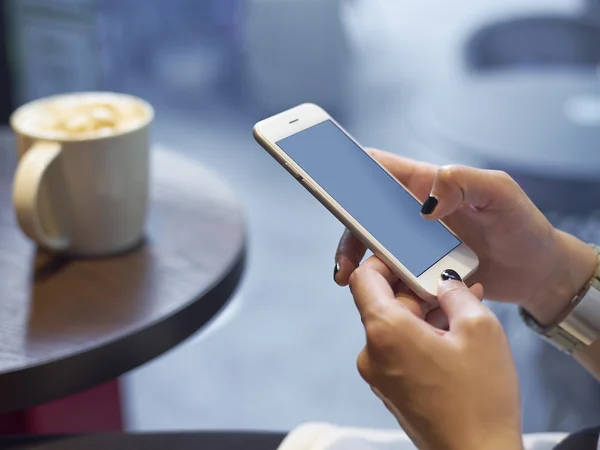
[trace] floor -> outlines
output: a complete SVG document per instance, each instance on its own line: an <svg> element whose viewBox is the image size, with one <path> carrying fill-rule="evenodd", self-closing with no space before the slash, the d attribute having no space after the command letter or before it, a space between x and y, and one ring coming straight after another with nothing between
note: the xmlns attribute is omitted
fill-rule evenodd
<svg viewBox="0 0 600 450"><path fill-rule="evenodd" d="M247 115L217 106L192 113L166 107L158 109L154 139L219 172L234 186L247 209L249 234L249 261L247 273L230 305L212 324L178 347L122 378L128 427L133 430L230 429L288 430L305 421L328 421L346 425L391 428L398 426L358 375L354 361L364 342L363 332L349 292L336 286L332 281L333 255L342 226L254 143L251 136L252 121ZM460 41L456 31L470 21L480 20L485 13L507 7L533 8L542 2L504 2L502 7L490 1L453 8L454 19L438 29L429 52L425 49L395 78L397 67L365 73L350 99L355 113L348 121L348 129L364 143L439 163L456 162L457 156L443 155L412 140L402 129L404 106L424 82L417 74L426 73L436 76L459 76L455 60L448 57L448 48ZM600 422L600 389L575 363L532 336L520 323L512 307L494 306L509 334L522 381L525 431L570 430ZM409 52L408 35L427 43L427 6L433 2L421 2L423 6L396 6L396 14L413 14L419 18L402 30L388 29L400 43L398 53ZM555 1L556 9L571 7L574 2ZM376 63L386 64L385 57Z"/></svg>

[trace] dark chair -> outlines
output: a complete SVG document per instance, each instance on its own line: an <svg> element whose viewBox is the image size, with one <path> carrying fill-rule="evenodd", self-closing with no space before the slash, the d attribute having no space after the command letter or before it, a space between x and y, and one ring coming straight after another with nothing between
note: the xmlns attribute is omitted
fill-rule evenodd
<svg viewBox="0 0 600 450"><path fill-rule="evenodd" d="M599 433L600 433L600 428L591 428L573 434L571 435L558 445L555 450L595 450L597 449Z"/></svg>

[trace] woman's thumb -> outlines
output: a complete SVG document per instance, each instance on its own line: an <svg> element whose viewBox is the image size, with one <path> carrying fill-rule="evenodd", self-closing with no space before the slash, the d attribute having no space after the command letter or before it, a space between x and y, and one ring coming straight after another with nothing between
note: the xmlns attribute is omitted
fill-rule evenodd
<svg viewBox="0 0 600 450"><path fill-rule="evenodd" d="M483 289L480 284L475 285L470 289L465 285L456 271L449 269L442 272L437 294L438 300L440 307L448 319L451 329L452 324L463 317L469 317L486 311L486 307L481 302L483 295Z"/></svg>

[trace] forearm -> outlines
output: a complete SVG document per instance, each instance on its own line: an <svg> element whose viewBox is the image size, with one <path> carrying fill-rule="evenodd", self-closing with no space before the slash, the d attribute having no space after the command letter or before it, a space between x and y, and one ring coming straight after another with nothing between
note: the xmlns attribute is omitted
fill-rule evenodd
<svg viewBox="0 0 600 450"><path fill-rule="evenodd" d="M581 364L595 377L600 381L600 339L588 346L576 351L574 355L575 359ZM593 255L584 255L582 251L581 258L582 264L581 268L584 275L588 276L587 281L591 278L597 266L597 256L594 250L592 251ZM593 260L589 260L593 256Z"/></svg>
<svg viewBox="0 0 600 450"><path fill-rule="evenodd" d="M460 440L455 444L449 446L437 445L430 447L437 449L446 448L449 450L523 450L524 446L520 427L511 427L499 433L485 433L477 438L466 442Z"/></svg>
<svg viewBox="0 0 600 450"><path fill-rule="evenodd" d="M597 265L597 254L592 248L576 238L565 233L559 232L558 236L559 242L559 254L563 255L556 267L551 278L540 291L533 302L524 306L540 324L545 325L559 322L563 317L564 313L568 310L570 301L574 298L592 277ZM576 352L574 356L590 373L600 380L600 340Z"/></svg>
<svg viewBox="0 0 600 450"><path fill-rule="evenodd" d="M522 436L520 426L517 430L512 428L501 434L494 436L488 436L488 438L480 441L479 445L472 447L473 449L484 450L523 450L524 448ZM462 450L466 449L468 447L462 447Z"/></svg>
<svg viewBox="0 0 600 450"><path fill-rule="evenodd" d="M589 372L597 379L600 380L600 340L595 342L591 345L582 349L574 354L575 359Z"/></svg>
<svg viewBox="0 0 600 450"><path fill-rule="evenodd" d="M570 302L593 276L597 263L596 252L587 244L569 234L559 231L556 235L555 254L556 264L546 280L531 299L528 299L527 303L522 305L542 325L549 325L560 321L564 312L568 310Z"/></svg>

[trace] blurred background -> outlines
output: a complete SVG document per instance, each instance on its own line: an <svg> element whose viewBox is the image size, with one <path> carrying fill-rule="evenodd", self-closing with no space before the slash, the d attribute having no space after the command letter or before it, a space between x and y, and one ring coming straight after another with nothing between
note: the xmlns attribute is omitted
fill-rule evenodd
<svg viewBox="0 0 600 450"><path fill-rule="evenodd" d="M324 420L346 425L392 428L397 425L355 371L355 359L365 340L349 293L332 283L333 255L342 226L253 142L251 131L254 122L303 101L321 104L364 144L436 163L463 163L509 170L556 225L586 240L600 242L600 0L462 0L451 2L432 0L82 0L3 0L1 9L0 84L0 122L5 123L11 110L28 100L56 93L83 90L113 90L136 94L152 102L158 112L153 139L218 171L234 185L248 212L250 254L246 276L235 297L218 319L184 344L123 378L129 430L224 429L288 430L303 421ZM523 328L513 307L493 305L509 334L522 383L525 431L572 430L600 423L600 388L581 368Z"/></svg>

